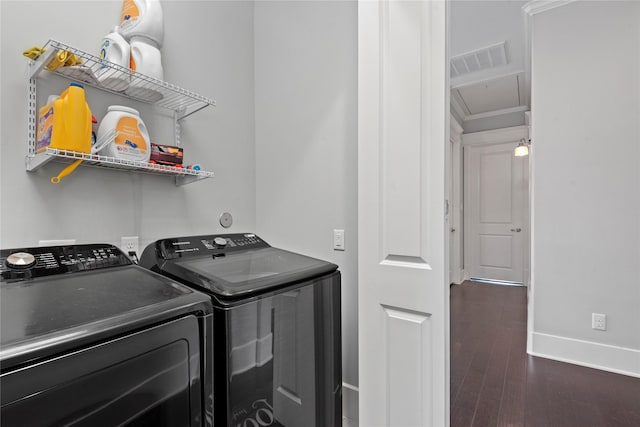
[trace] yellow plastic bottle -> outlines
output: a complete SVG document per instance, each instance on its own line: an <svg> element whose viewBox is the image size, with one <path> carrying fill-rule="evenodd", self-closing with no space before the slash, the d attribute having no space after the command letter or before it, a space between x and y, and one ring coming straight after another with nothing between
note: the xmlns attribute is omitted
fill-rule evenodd
<svg viewBox="0 0 640 427"><path fill-rule="evenodd" d="M74 151L86 153L91 153L92 114L86 101L84 87L77 83L71 83L54 102L53 124L52 128L50 148Z"/></svg>

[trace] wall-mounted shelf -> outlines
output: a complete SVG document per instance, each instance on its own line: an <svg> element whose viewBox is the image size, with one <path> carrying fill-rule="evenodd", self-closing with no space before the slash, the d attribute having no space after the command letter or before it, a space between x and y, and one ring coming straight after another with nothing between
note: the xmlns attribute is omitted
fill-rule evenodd
<svg viewBox="0 0 640 427"><path fill-rule="evenodd" d="M117 65L85 52L54 40L49 40L44 46L44 53L35 60L30 63L29 79L35 79L44 71L48 72L46 66L52 61L59 50L63 50L75 55L83 62L79 66L60 66L52 72L75 81L79 81L102 90L142 102L159 106L179 113L177 119L182 119L202 109L215 104L215 100L207 98L163 81L158 80ZM106 71L100 71L105 65L112 75L130 76L131 81L128 88L123 91L116 91L102 85L96 76ZM128 89L148 89L146 90L130 90Z"/></svg>
<svg viewBox="0 0 640 427"><path fill-rule="evenodd" d="M56 160L64 162L68 162L79 159L83 160L83 165L110 169L114 169L131 171L142 173L174 176L176 185L180 186L204 179L214 177L214 173L206 171L175 167L151 163L128 160L94 154L89 154L72 151L47 148L46 151L37 154L33 160L34 170L51 160Z"/></svg>
<svg viewBox="0 0 640 427"><path fill-rule="evenodd" d="M32 172L51 160L73 160L82 159L84 164L112 169L123 169L131 171L176 176L176 185L182 185L215 176L212 172L166 166L162 165L126 160L103 156L48 148L39 154L36 150L36 136L38 112L37 101L37 78L44 73L52 73L74 81L78 81L101 90L134 100L164 108L173 111L176 147L180 145L180 121L185 118L211 105L215 106L215 101L171 84L132 71L57 41L49 40L44 46L44 53L29 62L28 84L28 143L26 161L26 169ZM130 81L128 87L122 92L103 86L97 76L106 73L115 76L124 76ZM81 61L81 65L67 66L60 66L51 71L46 67L56 60L56 56L62 50L74 55Z"/></svg>

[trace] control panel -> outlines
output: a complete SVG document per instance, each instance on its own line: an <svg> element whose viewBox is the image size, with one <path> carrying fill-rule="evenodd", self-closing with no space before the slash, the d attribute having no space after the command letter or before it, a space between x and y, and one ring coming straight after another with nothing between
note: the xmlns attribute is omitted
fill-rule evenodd
<svg viewBox="0 0 640 427"><path fill-rule="evenodd" d="M89 245L79 245L7 249L0 251L0 272L3 281L25 279L91 270L132 264L131 260L116 247L112 245L102 244L91 244Z"/></svg>
<svg viewBox="0 0 640 427"><path fill-rule="evenodd" d="M244 251L263 248L270 247L266 242L253 233L235 233L237 234L195 236L167 239L157 241L159 252L164 259L173 259L188 256L199 256L206 255L216 257L239 251Z"/></svg>

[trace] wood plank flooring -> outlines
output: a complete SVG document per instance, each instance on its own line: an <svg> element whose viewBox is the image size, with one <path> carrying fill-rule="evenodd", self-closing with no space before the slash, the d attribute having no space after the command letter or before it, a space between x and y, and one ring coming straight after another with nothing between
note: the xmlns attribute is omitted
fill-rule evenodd
<svg viewBox="0 0 640 427"><path fill-rule="evenodd" d="M451 287L451 427L527 426L532 427L636 427L640 426L640 379L526 355L526 288L469 282Z"/></svg>

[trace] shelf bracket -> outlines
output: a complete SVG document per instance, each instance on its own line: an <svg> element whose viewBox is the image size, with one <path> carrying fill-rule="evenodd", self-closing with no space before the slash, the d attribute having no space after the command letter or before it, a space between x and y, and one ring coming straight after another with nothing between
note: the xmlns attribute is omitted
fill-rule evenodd
<svg viewBox="0 0 640 427"><path fill-rule="evenodd" d="M49 162L54 159L54 157L45 153L41 153L26 158L26 167L27 171L31 172L36 170L45 164Z"/></svg>
<svg viewBox="0 0 640 427"><path fill-rule="evenodd" d="M184 176L176 176L175 179L175 185L178 186L183 186L206 178L201 176L186 175Z"/></svg>
<svg viewBox="0 0 640 427"><path fill-rule="evenodd" d="M174 136L175 146L178 147L181 145L181 124L180 122L182 119L181 115L184 114L184 110L178 110L174 111Z"/></svg>
<svg viewBox="0 0 640 427"><path fill-rule="evenodd" d="M28 78L31 80L35 79L35 77L39 75L52 58L57 51L57 48L49 48L41 55L35 60L29 62L29 71Z"/></svg>

